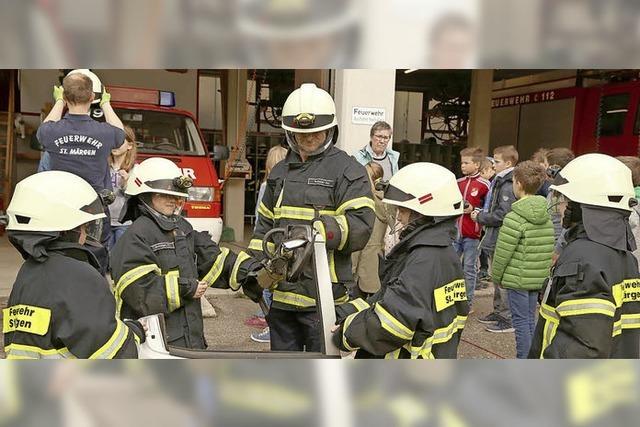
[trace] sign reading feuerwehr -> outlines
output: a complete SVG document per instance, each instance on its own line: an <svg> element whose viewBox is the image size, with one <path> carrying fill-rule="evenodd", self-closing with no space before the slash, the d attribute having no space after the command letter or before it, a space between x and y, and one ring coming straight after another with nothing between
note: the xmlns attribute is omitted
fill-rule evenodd
<svg viewBox="0 0 640 427"><path fill-rule="evenodd" d="M352 124L366 124L371 125L379 121L385 121L385 108L369 107L352 107Z"/></svg>
<svg viewBox="0 0 640 427"><path fill-rule="evenodd" d="M511 96L492 98L492 108L510 107L511 106L528 104L552 101L569 98L576 96L578 88L570 87L572 88L562 88L542 91Z"/></svg>

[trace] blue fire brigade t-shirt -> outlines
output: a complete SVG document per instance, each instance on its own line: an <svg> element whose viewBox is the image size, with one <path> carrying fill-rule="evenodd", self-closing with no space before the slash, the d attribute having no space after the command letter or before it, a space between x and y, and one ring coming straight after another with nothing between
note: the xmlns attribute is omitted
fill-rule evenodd
<svg viewBox="0 0 640 427"><path fill-rule="evenodd" d="M62 119L56 122L51 121L41 124L37 131L37 138L46 151L50 153L50 170L60 170L69 172L79 176L84 179L98 192L106 188L111 189L108 161L112 149L120 147L126 138L123 130L109 124L96 121L88 115L80 114L66 114Z"/></svg>

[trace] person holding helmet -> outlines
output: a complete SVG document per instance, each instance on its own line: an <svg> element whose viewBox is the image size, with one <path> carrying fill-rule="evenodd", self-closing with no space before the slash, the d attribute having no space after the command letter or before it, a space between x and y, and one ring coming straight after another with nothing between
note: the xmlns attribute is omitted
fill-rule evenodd
<svg viewBox="0 0 640 427"><path fill-rule="evenodd" d="M120 221L133 220L132 224L118 241L112 250L111 270L114 281L118 315L122 318L135 318L160 313L164 313L169 345L193 349L206 349L200 300L209 286L237 290L244 285L243 290L254 301L258 302L263 292L255 280L256 271L262 268L260 263L242 251L237 255L226 248L219 248L206 232L197 232L180 214L192 183L190 178L185 176L174 162L164 158L149 158L140 163L131 173L125 191L128 198L122 211Z"/></svg>
<svg viewBox="0 0 640 427"><path fill-rule="evenodd" d="M36 132L38 140L50 157L48 170L62 170L76 174L89 182L97 192L110 187L108 168L108 159L112 149L120 147L125 139L124 126L110 104L110 95L103 87L98 77L89 70L81 69L69 72L62 82L62 86L54 86L53 95L55 104ZM104 113L106 123L101 123L92 119L89 114L93 102L98 102ZM64 108L69 109L63 118Z"/></svg>
<svg viewBox="0 0 640 427"><path fill-rule="evenodd" d="M137 358L136 342L144 341L143 327L138 321L117 319L115 300L104 277L100 275L98 262L86 245L99 245L102 223L105 216L102 202L93 188L81 178L64 171L48 171L33 175L18 183L7 211L9 222L7 229L9 241L22 255L25 260L13 285L7 308L3 310L3 328L5 351L9 359L110 358Z"/></svg>
<svg viewBox="0 0 640 427"><path fill-rule="evenodd" d="M51 111L37 130L37 138L45 151L39 170L59 170L72 173L84 179L99 193L112 188L109 170L109 158L112 150L120 147L125 141L124 126L110 104L110 95L103 87L98 77L86 68L69 72L64 78L61 86L54 86L53 94L55 103ZM90 115L90 108L97 98L107 123L102 123L92 119ZM108 254L105 248L95 248L95 253L101 265L101 272L105 275L108 263ZM101 242L106 243L110 235L110 220L106 218ZM65 106L69 110L63 117ZM106 210L107 217L110 211Z"/></svg>
<svg viewBox="0 0 640 427"><path fill-rule="evenodd" d="M462 265L453 247L457 220L463 212L463 200L454 173L441 166L430 163L414 163L403 168L390 179L384 194L383 203L397 207L397 220L400 225L400 241L390 252L380 266L381 289L367 300L357 299L337 307L337 325L333 337L335 343L342 351L357 351L356 358L456 358L458 345L469 311Z"/></svg>
<svg viewBox="0 0 640 427"><path fill-rule="evenodd" d="M553 269L544 295L529 357L534 358L638 358L640 350L640 276L637 263L632 253L636 246L628 221L631 211L636 204L631 172L621 161L603 154L586 154L573 159L559 172L550 188L563 196L568 203L563 215L566 243Z"/></svg>
<svg viewBox="0 0 640 427"><path fill-rule="evenodd" d="M249 248L257 259L262 259L263 236L273 228L314 223L325 234L334 299L338 303L348 301L346 284L353 282L351 253L362 249L368 241L375 219L374 204L366 171L355 159L336 147L338 128L334 101L328 93L310 82L291 92L282 109L282 124L290 150L285 158L273 168L268 178L263 198L258 207L259 217ZM273 284L273 300L267 319L270 329L272 350L301 351L321 351L320 323L316 309L316 289L310 264L297 282L280 281Z"/></svg>

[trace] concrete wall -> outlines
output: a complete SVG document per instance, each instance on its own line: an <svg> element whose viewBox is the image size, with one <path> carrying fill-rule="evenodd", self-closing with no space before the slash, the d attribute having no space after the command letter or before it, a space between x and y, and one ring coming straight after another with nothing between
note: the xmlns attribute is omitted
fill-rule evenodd
<svg viewBox="0 0 640 427"><path fill-rule="evenodd" d="M350 154L352 154L369 142L369 135L371 124L353 124L352 119L352 107L364 107L383 108L385 112L385 120L393 126L395 89L395 70L349 70L336 70L335 75L334 97L336 104L340 134L337 146Z"/></svg>

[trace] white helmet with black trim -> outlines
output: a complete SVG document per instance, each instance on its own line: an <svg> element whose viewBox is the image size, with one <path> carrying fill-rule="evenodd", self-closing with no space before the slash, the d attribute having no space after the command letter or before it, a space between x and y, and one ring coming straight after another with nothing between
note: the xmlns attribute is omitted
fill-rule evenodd
<svg viewBox="0 0 640 427"><path fill-rule="evenodd" d="M9 222L6 230L13 231L40 232L60 232L72 230L84 224L88 239L99 244L102 228L102 219L106 217L103 204L99 196L89 183L78 176L65 171L46 171L29 176L17 184L12 198L7 210Z"/></svg>
<svg viewBox="0 0 640 427"><path fill-rule="evenodd" d="M459 189L455 175L447 169L437 164L424 162L419 162L408 165L399 170L390 180L385 190L383 203L403 207L428 217L440 217L457 216L463 214L463 197Z"/></svg>
<svg viewBox="0 0 640 427"><path fill-rule="evenodd" d="M66 74L69 75L79 73L89 77L92 82L92 88L94 95L94 99L91 104L99 104L102 94L103 90L103 86L98 76L94 73L88 69L75 69Z"/></svg>
<svg viewBox="0 0 640 427"><path fill-rule="evenodd" d="M631 211L636 202L631 170L623 163L617 159L608 155L597 153L592 153L579 156L568 163L558 174L554 183L549 188L562 194L571 201L583 204Z"/></svg>
<svg viewBox="0 0 640 427"><path fill-rule="evenodd" d="M125 191L125 195L134 196L147 193L157 193L171 195L184 198L188 198L188 190L192 185L192 179L182 174L181 169L173 162L165 158L155 157L146 159L142 162L133 170L128 179Z"/></svg>
<svg viewBox="0 0 640 427"><path fill-rule="evenodd" d="M287 141L292 150L299 153L294 133L312 133L327 130L327 135L325 141L317 151L309 154L318 154L323 152L331 146L337 139L338 131L335 102L329 93L312 83L305 83L289 95L282 109L282 127L285 131Z"/></svg>

